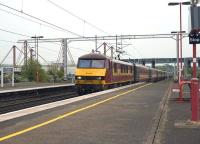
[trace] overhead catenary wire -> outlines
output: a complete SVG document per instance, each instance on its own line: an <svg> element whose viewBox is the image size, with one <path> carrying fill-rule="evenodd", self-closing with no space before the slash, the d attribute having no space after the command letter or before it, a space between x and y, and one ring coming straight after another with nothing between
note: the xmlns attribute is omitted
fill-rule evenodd
<svg viewBox="0 0 200 144"><path fill-rule="evenodd" d="M22 34L21 34L7 30L3 29L0 29L2 31L13 34L27 37L31 37L30 36ZM21 12L15 9L0 3L0 5L2 5L13 10L16 10L14 11ZM33 18L38 19L36 20L41 20L43 22L47 22L45 21L44 21L35 17L31 16ZM16 15L14 16L18 16L25 19L26 18L22 17L18 15L11 13L10 14ZM41 57L45 62L46 60L44 58L39 55L39 57ZM23 13L21 13L29 16L31 15ZM10 12L6 11L2 10L5 12L9 13ZM77 34L73 33L72 34L80 36ZM69 30L66 31L71 33L71 31L67 31ZM18 60L19 62L19 58L18 56ZM26 17L27 20L31 20L29 19L27 19ZM2 64L4 61L3 59ZM10 52L9 50L9 52L8 55ZM49 22L48 24L50 24ZM53 26L55 26L54 24ZM58 28L60 28L59 26Z"/></svg>
<svg viewBox="0 0 200 144"><path fill-rule="evenodd" d="M47 60L42 57L42 56L38 54L38 55L43 61L47 62ZM24 54L24 52L18 48L16 47L20 52ZM18 64L21 65L24 59L22 59L22 61ZM29 50L28 53L29 55ZM29 48L30 50L30 47ZM27 55L27 57L28 57L28 56Z"/></svg>
<svg viewBox="0 0 200 144"><path fill-rule="evenodd" d="M17 42L6 40L0 39L1 42L11 43L15 43Z"/></svg>
<svg viewBox="0 0 200 144"><path fill-rule="evenodd" d="M3 63L6 59L12 50L13 49L12 47L3 59L0 64L1 66Z"/></svg>
<svg viewBox="0 0 200 144"><path fill-rule="evenodd" d="M94 28L98 29L100 31L110 35L110 34L106 32L98 27L94 25L80 17L71 12L67 10L55 3L49 0L46 1L48 1L52 4L68 13L71 15L84 22L84 26L85 24L85 23L93 27ZM14 10L21 13L22 14L26 15L30 17L38 20L53 26L55 27L63 30L64 29L60 27L55 25L43 20L29 14L25 13L21 10L21 11L18 10L8 6L4 4L0 3L0 5L1 5L8 8L12 10ZM11 13L12 14L25 19L28 20L32 21L33 22L37 23L41 25L41 23L36 22L26 18L20 16L15 14ZM80 35L75 33L68 30L66 31L75 35L82 36ZM5 12L10 13L10 12L3 10ZM64 30L66 30L65 28Z"/></svg>
<svg viewBox="0 0 200 144"><path fill-rule="evenodd" d="M56 60L57 64L58 64L61 58L62 52L62 46L60 46L60 48L57 58L57 62Z"/></svg>
<svg viewBox="0 0 200 144"><path fill-rule="evenodd" d="M41 50L48 50L48 52L51 51L53 53L57 53L59 51L51 49L46 47L47 46L42 46L40 45L38 47L43 49ZM33 48L33 45L29 45L32 46Z"/></svg>
<svg viewBox="0 0 200 144"><path fill-rule="evenodd" d="M72 46L68 47L71 48L79 50L86 52L90 52L90 51L76 47Z"/></svg>
<svg viewBox="0 0 200 144"><path fill-rule="evenodd" d="M66 9L61 6L50 0L46 0L58 8L66 12L72 16L80 20L81 21L83 21L84 25L83 35L84 37L85 25L86 24L87 24L96 29L100 31L109 35L111 35L107 32L106 32L100 28L89 22L79 16L78 16Z"/></svg>
<svg viewBox="0 0 200 144"><path fill-rule="evenodd" d="M15 48L22 54L24 54L24 52L20 49L17 47ZM19 61L16 62L20 64L17 65L21 65L22 62L23 62L24 58L21 60L21 62ZM29 55L29 50L28 53ZM28 58L28 55L27 56Z"/></svg>
<svg viewBox="0 0 200 144"><path fill-rule="evenodd" d="M52 26L67 32L72 34L73 35L77 36L82 37L81 35L66 29L61 27L49 22L42 19L36 17L30 14L23 12L12 7L6 5L2 3L0 3L0 5L7 8L17 12L25 15L37 20Z"/></svg>
<svg viewBox="0 0 200 144"><path fill-rule="evenodd" d="M18 64L21 58L23 53L21 52L23 48L24 47L22 47L18 56L16 64L17 62Z"/></svg>
<svg viewBox="0 0 200 144"><path fill-rule="evenodd" d="M21 14L23 14L37 20L47 24L51 26L56 27L56 28L72 34L77 36L82 37L81 35L73 32L61 27L46 21L42 19L36 17L27 13L23 12L22 10L20 11L16 9L1 3L0 4L0 5L12 10L13 10L20 13ZM62 9L74 16L80 20L81 20L85 23L86 23L91 26L99 30L100 31L101 31L108 34L108 33L94 25L85 20L78 16L74 14L60 6L61 9ZM53 3L56 4L55 3L49 0L47 1L51 2L53 5ZM58 6L56 3L57 7L59 7L59 5ZM41 24L40 22L39 24ZM30 37L29 35L28 37Z"/></svg>
<svg viewBox="0 0 200 144"><path fill-rule="evenodd" d="M0 28L0 32L1 31L13 34L25 37L31 37L29 36L24 34L18 33L4 29Z"/></svg>
<svg viewBox="0 0 200 144"><path fill-rule="evenodd" d="M68 47L68 54L71 61L74 66L75 64L75 62L71 53L70 49Z"/></svg>
<svg viewBox="0 0 200 144"><path fill-rule="evenodd" d="M66 32L62 30L49 25L38 22L33 20L29 18L24 17L19 15L6 10L0 8L0 11L2 11L11 15L14 15L15 16L23 19L29 21L43 26L48 27L50 28L58 31L64 32ZM23 14L23 13L22 12L22 14Z"/></svg>
<svg viewBox="0 0 200 144"><path fill-rule="evenodd" d="M50 0L47 0L47 1L55 6L60 9L64 11L74 17L78 19L84 23L85 24L87 24L96 29L99 31L100 31L106 34L110 35L110 34L102 29L87 21L79 16L78 16L75 14L66 9L61 6Z"/></svg>

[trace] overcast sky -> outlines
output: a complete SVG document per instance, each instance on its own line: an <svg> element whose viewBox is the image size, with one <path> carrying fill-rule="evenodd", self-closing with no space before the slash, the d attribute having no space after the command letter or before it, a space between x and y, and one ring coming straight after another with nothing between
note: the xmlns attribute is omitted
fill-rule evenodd
<svg viewBox="0 0 200 144"><path fill-rule="evenodd" d="M144 34L169 34L170 32L179 30L179 6L168 7L168 2L172 2L169 0L148 0L144 1L140 0L51 0L77 16L85 20L85 22L76 18L56 7L47 0L0 0L0 3L4 4L39 18L83 36L107 35ZM8 30L11 31L29 36L40 35L44 36L46 38L54 38L77 37L77 36L71 34L63 31L53 29L46 26L45 24L25 16L25 15L10 10L0 5L0 19L1 17L0 29ZM176 42L172 39L142 39L138 40L128 40L124 42L131 44L130 46L125 48L127 55L122 56L125 58L153 58L172 57L176 57ZM21 39L27 39L28 37L19 36L0 31L0 62L9 50L15 43L5 42L8 41L16 42ZM40 44L39 51L41 56L45 58L48 61L54 61L57 59L60 47L59 45L49 43L47 44ZM81 55L91 51L95 46L94 42L88 43L79 43L77 42L69 45L70 49L75 60ZM192 57L192 46L188 44L188 38L183 38L183 57ZM188 6L183 6L182 12L183 24L183 30L188 31ZM4 11L8 11L23 17L27 18L39 23L35 23L21 18ZM86 22L88 22L107 32L105 33L94 28L87 24ZM11 62L12 55L10 55L5 63ZM199 56L200 49L197 49L197 56ZM15 44L20 48L23 46L20 44Z"/></svg>

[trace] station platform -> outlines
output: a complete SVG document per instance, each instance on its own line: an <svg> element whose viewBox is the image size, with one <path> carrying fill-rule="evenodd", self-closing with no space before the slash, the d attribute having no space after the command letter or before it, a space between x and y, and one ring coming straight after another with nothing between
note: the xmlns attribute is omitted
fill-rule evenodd
<svg viewBox="0 0 200 144"><path fill-rule="evenodd" d="M4 84L4 87L0 87L0 95L1 93L16 92L25 91L34 90L41 89L50 88L54 88L64 86L72 86L75 84L71 83L45 83L29 82L26 82L22 83L15 83L15 84L12 88L11 84Z"/></svg>
<svg viewBox="0 0 200 144"><path fill-rule="evenodd" d="M193 144L200 143L200 129L184 128L176 128L175 123L179 120L186 120L190 118L190 102L178 103L170 99L177 96L171 92L172 82L168 81L162 81L156 83L136 84L119 89L111 90L100 92L97 95L91 94L79 97L77 101L69 102L64 105L26 115L16 118L0 122L0 143L7 144L19 144L23 143L36 144L42 144L46 143L51 144L61 144L65 143L76 144L141 144L145 143L148 144L157 143L164 144L191 143ZM15 111L11 114L14 115Z"/></svg>
<svg viewBox="0 0 200 144"><path fill-rule="evenodd" d="M200 122L196 122L196 123L191 121L191 117L192 113L191 109L190 92L188 85L185 85L183 89L183 95L184 101L180 102L176 100L179 96L179 93L175 92L173 92L170 94L164 110L160 125L159 124L158 133L156 139L156 144L199 144L200 142ZM173 83L172 88L178 88L178 84Z"/></svg>

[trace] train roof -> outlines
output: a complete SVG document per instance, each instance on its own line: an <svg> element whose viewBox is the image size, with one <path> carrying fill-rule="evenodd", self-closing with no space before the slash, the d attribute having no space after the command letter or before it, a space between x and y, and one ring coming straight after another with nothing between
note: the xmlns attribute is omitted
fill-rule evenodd
<svg viewBox="0 0 200 144"><path fill-rule="evenodd" d="M150 68L151 70L155 70L161 72L167 72L159 69L154 68Z"/></svg>
<svg viewBox="0 0 200 144"><path fill-rule="evenodd" d="M136 64L137 67L148 68L148 69L157 71L162 72L167 72L159 69L158 69L150 67L144 66L145 65L140 65Z"/></svg>
<svg viewBox="0 0 200 144"><path fill-rule="evenodd" d="M126 65L133 66L133 64L128 62L123 61L115 59L110 59L115 63L117 63Z"/></svg>
<svg viewBox="0 0 200 144"><path fill-rule="evenodd" d="M109 58L104 55L95 53L91 53L84 55L78 58L81 59L107 59Z"/></svg>
<svg viewBox="0 0 200 144"><path fill-rule="evenodd" d="M135 64L135 66L145 68L150 68L150 67L138 64Z"/></svg>
<svg viewBox="0 0 200 144"><path fill-rule="evenodd" d="M106 56L102 54L94 53L90 53L85 55L84 55L78 58L81 59L108 59L114 62L114 63L125 64L123 65L128 65L132 66L134 64L126 62L120 60L112 59L111 58Z"/></svg>

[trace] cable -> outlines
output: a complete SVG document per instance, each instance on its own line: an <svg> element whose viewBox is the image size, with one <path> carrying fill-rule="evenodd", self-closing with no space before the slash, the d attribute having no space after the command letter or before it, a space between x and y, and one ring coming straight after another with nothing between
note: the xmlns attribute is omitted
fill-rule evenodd
<svg viewBox="0 0 200 144"><path fill-rule="evenodd" d="M20 11L16 9L1 3L0 4L0 5L12 10L25 15L40 21L47 24L62 30L65 31L66 31L74 35L82 37L82 36L78 34L71 31L70 31L58 26L46 21L31 15L27 13L25 13L22 11ZM91 26L99 30L100 31L101 31L108 34L108 33L92 24L79 17L63 8L49 0L48 0L49 2L55 5L55 6L60 8L66 12L70 13L71 15L79 19L80 20L81 20L85 23L86 23ZM5 12L9 12L4 10L3 10ZM11 32L15 34L17 33ZM19 16L20 17L22 18L23 17ZM29 36L28 36L26 37L31 37ZM24 19L26 19L25 17Z"/></svg>
<svg viewBox="0 0 200 144"><path fill-rule="evenodd" d="M17 42L6 40L4 40L0 39L0 41L10 43L15 43Z"/></svg>
<svg viewBox="0 0 200 144"><path fill-rule="evenodd" d="M14 8L1 3L0 4L0 5L7 8L17 12L25 15L35 19L42 22L57 28L72 34L78 36L82 37L82 36L74 32L68 30L56 25L41 19L36 17L24 12L22 12Z"/></svg>
<svg viewBox="0 0 200 144"><path fill-rule="evenodd" d="M90 52L90 51L79 48L71 46L68 48L71 48L79 50L86 52Z"/></svg>
<svg viewBox="0 0 200 144"><path fill-rule="evenodd" d="M23 0L21 0L21 10L23 13Z"/></svg>
<svg viewBox="0 0 200 144"><path fill-rule="evenodd" d="M2 11L9 14L16 16L23 19L37 24L45 26L58 31L62 31L62 32L64 31L57 28L55 28L51 26L44 24L43 24L39 22L37 22L25 17L12 13L12 12L1 9L0 10L1 11Z"/></svg>
<svg viewBox="0 0 200 144"><path fill-rule="evenodd" d="M3 29L0 28L0 31L2 31L13 34L21 36L28 37L30 38L31 36L26 35L14 32Z"/></svg>
<svg viewBox="0 0 200 144"><path fill-rule="evenodd" d="M21 58L23 53L21 52L23 48L24 47L22 47L18 56L16 63L20 63L19 62Z"/></svg>
<svg viewBox="0 0 200 144"><path fill-rule="evenodd" d="M82 36L78 34L68 30L56 25L41 19L31 15L27 13L25 13L22 11L20 11L14 8L8 6L4 4L0 3L0 5L12 10L21 13L19 14L23 14L30 17L42 22L57 28L61 30L65 31L74 35L82 37ZM84 22L85 23L86 23L91 26L97 29L98 29L98 30L110 35L110 34L101 29L94 25L90 23L78 16L67 10L55 3L49 0L46 0L49 2L59 8L63 10L71 15ZM18 34L13 32L9 32L11 33L23 36L24 36L26 35ZM27 36L25 37L29 37L31 36ZM4 31L6 30L1 30ZM7 30L6 32L8 32Z"/></svg>
<svg viewBox="0 0 200 144"><path fill-rule="evenodd" d="M75 64L75 62L69 48L68 49L68 54L71 61L74 66Z"/></svg>
<svg viewBox="0 0 200 144"><path fill-rule="evenodd" d="M53 50L52 49L42 46L39 45L38 48L42 48L42 50L46 50L50 51L54 53L57 53L59 51ZM30 45L30 46L34 47L31 45Z"/></svg>
<svg viewBox="0 0 200 144"><path fill-rule="evenodd" d="M111 35L100 28L91 23L76 15L68 10L67 10L59 5L50 0L47 0L47 1L55 6L60 9L66 12L72 16L80 20L81 21L85 22L84 23L85 25L85 23L98 30L102 32Z"/></svg>
<svg viewBox="0 0 200 144"><path fill-rule="evenodd" d="M59 62L61 58L62 50L62 46L60 46L60 48L56 62L59 63Z"/></svg>
<svg viewBox="0 0 200 144"><path fill-rule="evenodd" d="M12 50L12 47L9 51L0 63L1 66L6 59Z"/></svg>

